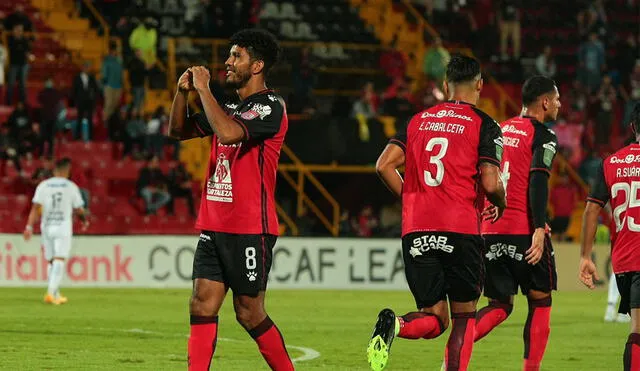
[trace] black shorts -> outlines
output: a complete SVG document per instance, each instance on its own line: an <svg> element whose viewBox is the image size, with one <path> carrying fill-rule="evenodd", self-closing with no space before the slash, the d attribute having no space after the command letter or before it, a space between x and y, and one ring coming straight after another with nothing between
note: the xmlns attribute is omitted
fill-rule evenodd
<svg viewBox="0 0 640 371"><path fill-rule="evenodd" d="M519 286L522 293L526 295L531 290L550 292L557 289L557 276L553 248L549 237L545 236L544 251L541 259L535 266L526 262L526 251L531 247L532 235L484 235L485 245L483 253L486 273L484 296L495 299L504 299L516 294Z"/></svg>
<svg viewBox="0 0 640 371"><path fill-rule="evenodd" d="M278 236L270 235L234 234L218 232L202 231L194 256L192 279L201 278L222 282L229 286L234 294L256 296L262 291L266 290L268 277L272 262L272 252Z"/></svg>
<svg viewBox="0 0 640 371"><path fill-rule="evenodd" d="M445 232L418 232L405 235L402 240L406 279L413 295L418 309L431 307L438 302L447 298L451 301L466 302L477 300L480 296L484 270L481 254L482 241L480 236Z"/></svg>
<svg viewBox="0 0 640 371"><path fill-rule="evenodd" d="M630 314L630 310L640 308L640 272L628 272L620 274L616 274L616 281L621 298L618 313Z"/></svg>

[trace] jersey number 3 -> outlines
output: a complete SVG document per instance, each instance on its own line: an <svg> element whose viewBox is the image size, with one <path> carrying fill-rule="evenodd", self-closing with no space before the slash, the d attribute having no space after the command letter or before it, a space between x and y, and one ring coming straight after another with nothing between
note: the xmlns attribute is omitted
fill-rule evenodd
<svg viewBox="0 0 640 371"><path fill-rule="evenodd" d="M435 187L440 185L443 179L445 170L443 162L441 161L446 154L448 147L449 142L447 138L438 137L430 139L426 146L425 150L431 152L435 152L430 158L428 163L436 165L436 171L435 178L429 170L424 170L424 180L427 186ZM435 149L436 145L438 147L438 151L436 154Z"/></svg>

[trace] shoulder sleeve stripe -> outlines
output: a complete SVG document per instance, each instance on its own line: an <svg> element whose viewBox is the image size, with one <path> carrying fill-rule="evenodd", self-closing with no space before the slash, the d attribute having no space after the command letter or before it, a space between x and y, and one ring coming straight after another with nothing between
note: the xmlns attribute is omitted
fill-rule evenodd
<svg viewBox="0 0 640 371"><path fill-rule="evenodd" d="M401 141L397 139L393 138L389 140L389 144L394 144L398 146L404 151L406 151L406 144Z"/></svg>
<svg viewBox="0 0 640 371"><path fill-rule="evenodd" d="M479 159L478 163L485 162L487 162L497 166L500 167L501 163L497 159L489 157L480 156Z"/></svg>
<svg viewBox="0 0 640 371"><path fill-rule="evenodd" d="M590 202L595 203L604 208L606 204L606 203L601 200L591 197L589 197L585 200L588 202Z"/></svg>
<svg viewBox="0 0 640 371"><path fill-rule="evenodd" d="M543 172L549 174L550 176L551 172L549 169L543 168L532 168L531 167L530 172L537 171Z"/></svg>
<svg viewBox="0 0 640 371"><path fill-rule="evenodd" d="M234 116L232 116L232 118L235 122L239 124L244 132L246 140L250 140L250 136L248 130L246 126L242 121L238 119Z"/></svg>

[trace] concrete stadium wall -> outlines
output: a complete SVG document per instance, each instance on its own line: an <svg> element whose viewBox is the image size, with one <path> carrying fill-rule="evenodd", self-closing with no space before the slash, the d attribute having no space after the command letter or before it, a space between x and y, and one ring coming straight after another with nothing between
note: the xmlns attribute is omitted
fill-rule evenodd
<svg viewBox="0 0 640 371"><path fill-rule="evenodd" d="M402 290L407 288L403 270L403 264L399 239L292 238L284 237L278 240L274 253L274 259L269 281L269 288L363 289ZM72 256L67 263L67 276L63 284L67 286L84 287L155 287L190 288L193 254L198 240L198 236L76 236L73 241ZM42 254L39 236L35 236L30 242L25 242L20 234L0 234L0 286L23 286L46 287L47 263ZM578 244L555 244L555 254L558 271L559 290L585 290L577 279L579 248ZM596 261L603 280L607 280L609 270L609 246L595 246Z"/></svg>

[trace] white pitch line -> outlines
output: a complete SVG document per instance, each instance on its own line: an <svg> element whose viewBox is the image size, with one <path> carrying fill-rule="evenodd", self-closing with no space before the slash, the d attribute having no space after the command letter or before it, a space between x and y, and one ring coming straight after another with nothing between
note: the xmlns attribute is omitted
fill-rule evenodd
<svg viewBox="0 0 640 371"><path fill-rule="evenodd" d="M292 359L292 362L303 362L312 360L320 357L321 353L311 348L299 346L291 345L287 345L287 348L297 350L303 353L303 355L299 357ZM127 329L117 329L99 328L85 327L84 329L88 330L107 331L112 331L130 333L134 333L154 335L160 335L183 336L183 335L174 334L165 334L158 332L141 329L137 328ZM223 337L219 337L217 341L238 342L248 342L248 340L241 340L230 338ZM185 336L188 337L188 335L184 335Z"/></svg>

